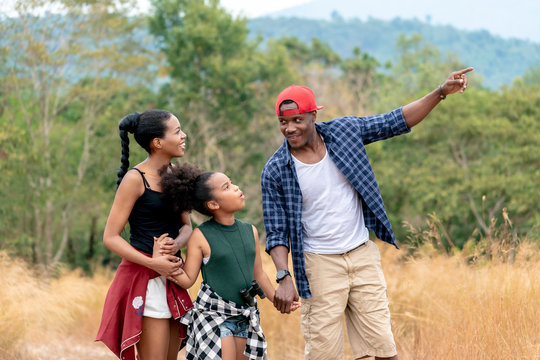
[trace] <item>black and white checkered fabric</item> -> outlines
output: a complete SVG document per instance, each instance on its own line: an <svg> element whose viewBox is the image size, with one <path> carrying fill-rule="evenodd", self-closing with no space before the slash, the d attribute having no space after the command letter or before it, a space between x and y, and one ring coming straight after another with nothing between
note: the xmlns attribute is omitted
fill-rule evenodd
<svg viewBox="0 0 540 360"><path fill-rule="evenodd" d="M260 324L259 315L259 311L257 307L240 307L235 303L224 299L212 290L209 285L203 282L194 305L187 314L180 319L180 322L188 326L188 335L186 347L186 360L195 359L221 359L221 344L219 327L227 318L242 315L249 319L247 330L248 334L244 355L251 359L267 359L267 344Z"/></svg>

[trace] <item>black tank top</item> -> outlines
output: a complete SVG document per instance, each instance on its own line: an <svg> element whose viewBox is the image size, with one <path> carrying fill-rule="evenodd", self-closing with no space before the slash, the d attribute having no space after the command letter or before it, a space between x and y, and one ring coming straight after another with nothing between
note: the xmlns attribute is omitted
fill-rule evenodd
<svg viewBox="0 0 540 360"><path fill-rule="evenodd" d="M162 197L162 193L151 189L149 184L146 179L143 172L136 168L133 168L141 174L145 188L144 193L139 197L135 203L128 220L130 225L130 244L139 250L152 255L154 242L153 237L158 237L164 233L168 233L168 236L174 239L178 236L179 230L182 225L181 219L177 216L174 216L172 211L166 207Z"/></svg>

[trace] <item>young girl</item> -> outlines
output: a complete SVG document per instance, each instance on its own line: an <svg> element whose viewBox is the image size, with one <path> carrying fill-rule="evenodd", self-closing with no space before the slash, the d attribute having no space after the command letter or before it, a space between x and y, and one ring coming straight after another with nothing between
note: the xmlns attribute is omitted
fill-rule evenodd
<svg viewBox="0 0 540 360"><path fill-rule="evenodd" d="M141 114L135 113L125 117L119 122L120 135L122 142L122 165L118 175L118 186L113 204L104 231L103 240L106 247L124 259L118 268L106 298L100 327L96 340L103 341L120 359L135 359L135 345L140 360L176 360L181 341L186 336L184 327L176 319L185 314L192 305L188 292L167 281L165 277L177 274L180 270L180 259L174 255L184 246L192 232L188 212L172 217L162 199L159 170L169 165L172 158L184 156L186 135L181 129L178 119L168 111L150 110ZM133 133L138 144L148 152L148 157L129 171L129 133ZM162 235L161 251L164 255L158 258L151 258L154 244L153 238ZM131 226L129 243L120 235L128 221Z"/></svg>
<svg viewBox="0 0 540 360"><path fill-rule="evenodd" d="M182 323L189 325L185 359L266 359L266 342L259 321L259 312L256 305L250 306L254 301L257 285L253 286L253 279L258 283L270 301L273 301L275 291L268 277L262 268L257 229L251 224L235 219L234 214L245 207L244 193L224 174L219 172L203 172L194 166L185 163L162 175L162 190L173 201L174 211L184 211L193 209L212 218L196 228L188 241L186 262L182 272L171 277L181 286L187 288L192 287L201 269L203 281L195 304L188 314L181 319ZM158 249L159 239L157 239L154 256L159 256ZM248 293L247 297L240 294L244 288ZM300 303L294 303L293 310L299 307Z"/></svg>

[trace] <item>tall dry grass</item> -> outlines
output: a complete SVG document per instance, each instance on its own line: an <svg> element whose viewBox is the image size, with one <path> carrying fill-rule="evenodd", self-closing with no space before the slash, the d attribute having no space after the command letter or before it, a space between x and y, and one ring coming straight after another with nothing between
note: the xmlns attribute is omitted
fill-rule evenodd
<svg viewBox="0 0 540 360"><path fill-rule="evenodd" d="M91 278L86 277L79 271L68 271L58 270L58 276L54 278L45 278L22 261L10 258L4 251L0 254L0 359L22 359L26 360L39 359L104 359L110 354L92 343L99 324L99 318L107 289L112 277L111 273L98 272Z"/></svg>
<svg viewBox="0 0 540 360"><path fill-rule="evenodd" d="M393 319L393 329L401 359L540 359L540 251L537 245L522 242L516 250L513 263L495 262L471 265L467 254L443 255L426 247L413 258L405 256L407 251L399 251L381 243L382 260L387 281ZM113 274L101 272L89 278L78 272L65 272L55 279L44 280L24 263L10 258L3 252L0 256L0 297L0 359L112 359L116 358L102 344L93 342L98 326L104 298ZM262 325L268 340L270 359L303 359L303 341L300 331L300 314L280 315L267 300L261 303ZM271 278L276 274L269 256L263 255L265 269ZM352 359L348 346L344 359ZM190 292L195 296L197 288Z"/></svg>
<svg viewBox="0 0 540 360"><path fill-rule="evenodd" d="M540 359L540 260L538 247L523 243L514 264L504 263L476 266L467 265L466 259L459 254L450 257L441 255L429 256L403 262L397 260L395 252L390 249L384 249L384 261L393 318L393 329L401 359Z"/></svg>

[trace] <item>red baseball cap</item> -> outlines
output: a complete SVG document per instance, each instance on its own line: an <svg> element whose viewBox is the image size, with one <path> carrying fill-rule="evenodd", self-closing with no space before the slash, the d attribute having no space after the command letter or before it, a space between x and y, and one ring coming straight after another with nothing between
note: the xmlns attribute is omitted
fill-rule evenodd
<svg viewBox="0 0 540 360"><path fill-rule="evenodd" d="M316 103L314 93L309 87L295 85L291 85L282 91L278 96L276 102L276 112L277 116L289 115L305 113L310 112L315 110L319 110L323 109L323 106L317 106ZM290 100L295 102L299 107L297 109L293 109L280 111L280 106L282 102L288 100Z"/></svg>

